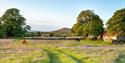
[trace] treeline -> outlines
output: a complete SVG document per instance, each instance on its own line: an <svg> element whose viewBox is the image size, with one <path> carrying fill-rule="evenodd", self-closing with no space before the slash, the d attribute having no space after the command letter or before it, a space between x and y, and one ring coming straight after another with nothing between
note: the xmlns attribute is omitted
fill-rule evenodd
<svg viewBox="0 0 125 63"><path fill-rule="evenodd" d="M39 32L29 32L25 33L25 37L63 37L70 36L70 33L60 33L48 32L43 32L37 31Z"/></svg>
<svg viewBox="0 0 125 63"><path fill-rule="evenodd" d="M95 38L99 37L99 39L102 39L102 36L105 31L106 31L108 35L119 36L125 36L125 8L119 10L117 10L112 17L108 20L106 24L107 26L107 27L105 30L104 27L103 20L96 14L95 14L93 10L85 10L81 12L80 13L78 17L77 18L77 23L73 25L75 26L72 27L72 34L73 32L75 36L83 36L87 38L88 37L95 37Z"/></svg>
<svg viewBox="0 0 125 63"><path fill-rule="evenodd" d="M32 28L28 25L26 25L26 20L19 12L21 11L15 8L12 8L7 10L6 11L0 18L0 37L13 37L30 36L51 36L49 37L54 36L82 36L87 38L88 37L92 37L100 39L102 39L103 33L106 31L108 35L123 36L125 36L125 8L117 10L112 17L108 20L106 24L107 28L105 30L104 26L103 21L97 14L95 14L93 10L87 10L81 11L77 18L77 22L75 23L70 31L66 32L60 33L60 31L56 32L27 32ZM65 31L67 30L62 30Z"/></svg>

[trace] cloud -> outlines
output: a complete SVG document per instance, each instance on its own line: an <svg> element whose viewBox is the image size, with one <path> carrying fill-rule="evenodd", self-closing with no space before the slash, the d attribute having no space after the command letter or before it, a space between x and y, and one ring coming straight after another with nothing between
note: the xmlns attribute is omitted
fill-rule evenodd
<svg viewBox="0 0 125 63"><path fill-rule="evenodd" d="M43 23L40 24L36 23L29 23L29 25L30 25L32 29L30 30L43 31L50 31L55 30L61 28L61 27L55 25L51 25L46 23L47 24Z"/></svg>

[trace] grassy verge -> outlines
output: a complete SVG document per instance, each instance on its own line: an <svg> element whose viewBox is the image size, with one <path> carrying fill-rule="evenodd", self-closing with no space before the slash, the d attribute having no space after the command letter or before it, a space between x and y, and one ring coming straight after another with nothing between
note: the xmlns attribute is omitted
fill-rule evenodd
<svg viewBox="0 0 125 63"><path fill-rule="evenodd" d="M113 44L110 42L105 41L101 40L93 40L95 41L84 39L86 40L81 40L78 42L79 41L75 41L71 43L66 45L67 46L78 46L82 45L91 46L105 46Z"/></svg>
<svg viewBox="0 0 125 63"><path fill-rule="evenodd" d="M110 42L99 40L91 41L93 40L82 40L81 39L80 44L88 45L97 46L110 45L111 45L111 42Z"/></svg>

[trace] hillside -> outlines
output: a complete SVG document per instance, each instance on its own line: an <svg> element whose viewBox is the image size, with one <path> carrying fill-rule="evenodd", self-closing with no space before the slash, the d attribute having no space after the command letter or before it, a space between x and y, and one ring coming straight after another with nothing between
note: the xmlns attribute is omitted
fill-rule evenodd
<svg viewBox="0 0 125 63"><path fill-rule="evenodd" d="M63 28L59 29L51 32L56 33L62 34L66 33L70 33L71 31L71 29L69 28Z"/></svg>

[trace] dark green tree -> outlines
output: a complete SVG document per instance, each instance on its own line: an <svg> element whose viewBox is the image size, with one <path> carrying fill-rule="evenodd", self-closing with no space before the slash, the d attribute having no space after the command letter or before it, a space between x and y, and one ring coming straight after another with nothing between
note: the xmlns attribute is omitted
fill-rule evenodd
<svg viewBox="0 0 125 63"><path fill-rule="evenodd" d="M41 36L41 32L39 30L37 33L37 36Z"/></svg>
<svg viewBox="0 0 125 63"><path fill-rule="evenodd" d="M49 36L49 37L53 37L54 35L54 33L50 33Z"/></svg>
<svg viewBox="0 0 125 63"><path fill-rule="evenodd" d="M125 8L119 10L117 10L112 17L108 20L107 25L108 33L111 35L115 35L119 36L120 34L120 36L124 35L125 37Z"/></svg>
<svg viewBox="0 0 125 63"><path fill-rule="evenodd" d="M0 19L0 37L5 37L6 35L6 34L3 24L1 16Z"/></svg>
<svg viewBox="0 0 125 63"><path fill-rule="evenodd" d="M0 18L0 37L3 37L4 33L3 32L3 27L1 17Z"/></svg>
<svg viewBox="0 0 125 63"><path fill-rule="evenodd" d="M94 13L93 10L84 10L86 11L82 11L77 18L77 22L72 28L72 32L76 34L77 35L82 36L80 35L85 36L87 36L85 37L90 36L98 36L104 31L103 27L103 23L99 16Z"/></svg>
<svg viewBox="0 0 125 63"><path fill-rule="evenodd" d="M6 32L6 36L11 37L17 37L22 36L29 30L30 30L31 27L28 25L26 25L25 20L26 20L22 15L21 16L19 12L21 11L15 8L12 8L7 10L6 11L3 15L1 19L3 23L2 23Z"/></svg>

